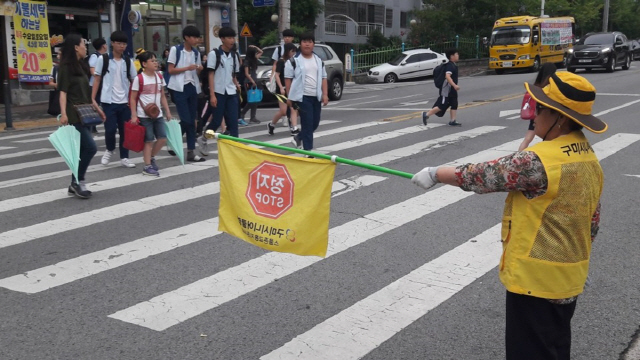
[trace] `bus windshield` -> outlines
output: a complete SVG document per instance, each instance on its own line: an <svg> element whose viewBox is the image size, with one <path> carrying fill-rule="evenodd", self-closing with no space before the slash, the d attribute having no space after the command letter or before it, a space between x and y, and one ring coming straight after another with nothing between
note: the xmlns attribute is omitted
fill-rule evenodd
<svg viewBox="0 0 640 360"><path fill-rule="evenodd" d="M513 26L511 27L507 27L495 28L492 33L491 42L492 45L504 45L525 44L530 42L531 29L527 26Z"/></svg>

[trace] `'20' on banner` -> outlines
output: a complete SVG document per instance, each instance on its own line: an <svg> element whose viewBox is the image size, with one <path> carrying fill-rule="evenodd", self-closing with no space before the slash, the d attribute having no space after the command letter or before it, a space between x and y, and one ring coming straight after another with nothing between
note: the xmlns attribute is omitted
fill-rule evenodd
<svg viewBox="0 0 640 360"><path fill-rule="evenodd" d="M277 154L247 146L230 140L218 140L220 185L219 230L267 250L301 255L326 256L328 244L328 234L331 191L336 165L327 160L307 159Z"/></svg>
<svg viewBox="0 0 640 360"><path fill-rule="evenodd" d="M47 6L45 2L40 2L28 0L21 0L15 3L15 11L14 16L16 48L17 53L19 80L23 82L49 82L49 78L52 71L52 60L49 37Z"/></svg>

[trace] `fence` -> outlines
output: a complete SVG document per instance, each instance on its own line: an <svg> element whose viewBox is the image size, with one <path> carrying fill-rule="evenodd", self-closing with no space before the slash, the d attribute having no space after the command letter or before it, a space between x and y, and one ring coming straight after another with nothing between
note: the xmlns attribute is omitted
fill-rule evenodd
<svg viewBox="0 0 640 360"><path fill-rule="evenodd" d="M397 56L402 52L410 49L427 48L439 53L444 53L448 48L457 48L461 59L467 59L488 57L488 46L482 42L478 35L474 38L462 38L457 35L453 40L434 42L421 45L413 46L402 44L402 46L385 47L371 50L357 51L351 50L351 73L356 74L366 72L371 68L388 62Z"/></svg>
<svg viewBox="0 0 640 360"><path fill-rule="evenodd" d="M332 35L341 35L343 36L347 34L347 23L346 21L336 20L325 20L325 34Z"/></svg>

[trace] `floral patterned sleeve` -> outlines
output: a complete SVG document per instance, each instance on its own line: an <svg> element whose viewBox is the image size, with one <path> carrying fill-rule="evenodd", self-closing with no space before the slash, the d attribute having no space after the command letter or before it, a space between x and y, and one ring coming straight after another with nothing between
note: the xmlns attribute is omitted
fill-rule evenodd
<svg viewBox="0 0 640 360"><path fill-rule="evenodd" d="M534 152L528 151L521 151L498 159L487 162L475 164L466 164L457 167L455 172L459 186L464 190L480 193L522 191L527 198L532 198L545 194L548 185L548 181L545 169L540 159Z"/></svg>
<svg viewBox="0 0 640 360"><path fill-rule="evenodd" d="M601 210L601 203L599 202L594 213L592 217L591 224L591 238L592 242L594 241L596 237L599 230L599 226Z"/></svg>

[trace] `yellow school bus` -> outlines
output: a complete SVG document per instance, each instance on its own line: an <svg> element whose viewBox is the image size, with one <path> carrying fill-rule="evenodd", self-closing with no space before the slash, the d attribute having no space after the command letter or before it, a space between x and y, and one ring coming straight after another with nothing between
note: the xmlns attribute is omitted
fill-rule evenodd
<svg viewBox="0 0 640 360"><path fill-rule="evenodd" d="M568 49L572 48L575 26L574 17L552 17L517 16L497 20L494 24L491 39L489 44L490 52L489 68L494 69L497 74L501 74L510 69L520 69L527 68L533 71L537 71L543 63L550 62L555 63L560 67L566 66L567 54Z"/></svg>

